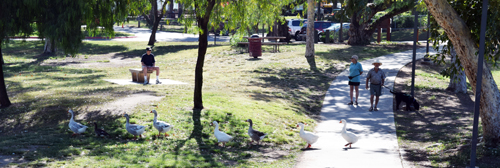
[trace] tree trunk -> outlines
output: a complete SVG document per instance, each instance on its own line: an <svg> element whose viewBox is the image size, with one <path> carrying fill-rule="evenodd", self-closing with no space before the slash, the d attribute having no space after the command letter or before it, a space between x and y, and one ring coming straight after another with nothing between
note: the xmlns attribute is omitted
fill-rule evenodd
<svg viewBox="0 0 500 168"><path fill-rule="evenodd" d="M315 1L313 0L308 0L308 6L307 10L308 18L307 17L308 21L306 32L306 51L305 56L310 66L310 70L315 71L317 71L316 63L315 62L315 58L314 53L315 55L314 46L314 20L314 5Z"/></svg>
<svg viewBox="0 0 500 168"><path fill-rule="evenodd" d="M339 38L338 42L340 43L343 43L344 39L343 41L343 16L340 20L339 36Z"/></svg>
<svg viewBox="0 0 500 168"><path fill-rule="evenodd" d="M3 55L1 49L1 45L0 46L0 57L2 61L0 65L0 107L2 108L9 107L11 104L10 100L9 100L5 83L4 79L3 68L4 63L3 60ZM0 38L0 45L2 42L2 40Z"/></svg>
<svg viewBox="0 0 500 168"><path fill-rule="evenodd" d="M349 30L349 35L348 44L351 45L366 45L370 44L370 37L373 33L375 31L371 31L371 34L370 32L365 30L366 24L359 24L356 18L356 15L355 15L351 17L351 24Z"/></svg>
<svg viewBox="0 0 500 168"><path fill-rule="evenodd" d="M165 1L162 6L161 12L162 13L158 15L157 8L157 4L156 0L153 4L154 9L155 7L154 14L155 16L154 23L151 35L149 40L148 45L154 46L154 44L156 41L156 34L158 27L159 24L165 12L165 7L168 1Z"/></svg>
<svg viewBox="0 0 500 168"><path fill-rule="evenodd" d="M473 90L476 90L477 73L478 61L476 53L478 52L477 44L472 38L469 28L447 1L448 0L424 0L428 10L429 10L437 22L445 31L456 50L458 59L460 59ZM482 62L483 66L482 81L480 101L480 114L484 140L489 145L500 142L500 97L500 93L489 69L486 63Z"/></svg>
<svg viewBox="0 0 500 168"><path fill-rule="evenodd" d="M46 54L54 54L56 53L55 40L52 39L48 37L45 37L45 44L43 53Z"/></svg>
<svg viewBox="0 0 500 168"><path fill-rule="evenodd" d="M454 69L460 73L458 74L453 74L451 75L449 84L447 90L450 90L455 92L456 93L466 93L467 91L467 86L465 72L462 70L462 66L457 67L456 63ZM454 63L455 63L456 59L456 53L453 47L451 50L451 62Z"/></svg>
<svg viewBox="0 0 500 168"><path fill-rule="evenodd" d="M202 15L196 15L196 19L198 24L198 26L202 31L199 36L199 42L198 57L196 66L195 71L195 78L194 101L194 105L193 109L198 109L200 110L204 108L203 106L202 95L203 74L203 70L205 55L207 50L208 44L208 25L210 17L211 12L215 4L215 0L208 0L206 8L206 12L205 15L201 16ZM195 10L199 8L198 4L195 4Z"/></svg>

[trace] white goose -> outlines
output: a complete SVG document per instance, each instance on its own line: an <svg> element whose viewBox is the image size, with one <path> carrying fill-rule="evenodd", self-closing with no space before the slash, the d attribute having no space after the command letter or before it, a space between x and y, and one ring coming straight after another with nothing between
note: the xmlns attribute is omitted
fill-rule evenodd
<svg viewBox="0 0 500 168"><path fill-rule="evenodd" d="M136 137L138 134L141 139L142 135L145 131L145 128L147 127L135 124L129 124L129 116L128 114L124 114L124 115L126 118L126 130L133 135L134 135L134 139L136 139Z"/></svg>
<svg viewBox="0 0 500 168"><path fill-rule="evenodd" d="M157 118L157 111L155 110L153 110L149 113L154 113L154 116L153 125L159 132L158 137L161 133L165 133L165 137L168 136L169 136L166 132L170 131L171 130L173 126L170 124L163 121L158 121Z"/></svg>
<svg viewBox="0 0 500 168"><path fill-rule="evenodd" d="M349 149L350 148L352 147L350 146L358 141L358 137L354 134L350 132L347 132L346 129L346 124L347 124L346 120L342 119L340 122L340 123L344 123L344 126L341 132L342 137L348 142L345 146L349 145Z"/></svg>
<svg viewBox="0 0 500 168"><path fill-rule="evenodd" d="M304 130L304 124L302 123L300 123L296 126L299 127L299 126L301 127L300 134L299 134L301 138L307 142L308 144L309 145L305 148L310 148L312 144L316 142L318 140L319 136L311 132L305 131Z"/></svg>
<svg viewBox="0 0 500 168"><path fill-rule="evenodd" d="M68 113L71 113L71 118L69 124L69 126L70 130L74 132L72 135L73 136L83 133L87 128L87 126L86 126L74 121L74 112L71 110L69 110Z"/></svg>
<svg viewBox="0 0 500 168"><path fill-rule="evenodd" d="M226 143L232 139L233 137L225 133L220 131L219 129L219 125L217 121L213 121L211 125L215 125L214 134L218 141L218 142L222 142L224 148L225 143ZM217 144L218 146L218 143Z"/></svg>

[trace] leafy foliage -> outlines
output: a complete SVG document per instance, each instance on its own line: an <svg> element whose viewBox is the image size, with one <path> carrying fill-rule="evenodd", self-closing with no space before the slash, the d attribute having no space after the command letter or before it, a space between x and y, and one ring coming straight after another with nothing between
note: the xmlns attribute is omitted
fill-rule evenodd
<svg viewBox="0 0 500 168"><path fill-rule="evenodd" d="M500 0L490 0L489 4L487 20L485 44L485 61L493 62L495 66L497 66L497 62L500 57L499 47L500 45L500 23ZM460 1L450 0L448 1L469 28L473 39L476 43L476 47L479 47L480 29L480 19L482 16L482 1L466 1L468 0ZM441 28L431 15L430 31L431 35L430 40L434 43L432 47L438 49L439 45L443 44L442 50L436 55L430 56L433 61L439 63L444 63L446 55L450 55L450 51L453 46L447 35ZM454 74L458 74L458 70L463 69L460 60L456 59L454 63L441 73L443 76L450 76Z"/></svg>

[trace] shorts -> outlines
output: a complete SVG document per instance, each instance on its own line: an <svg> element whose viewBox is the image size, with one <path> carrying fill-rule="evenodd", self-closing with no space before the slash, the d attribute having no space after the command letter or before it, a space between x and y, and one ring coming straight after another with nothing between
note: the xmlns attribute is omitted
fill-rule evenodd
<svg viewBox="0 0 500 168"><path fill-rule="evenodd" d="M142 66L143 70L145 68L147 68L148 71L153 70L154 70L155 67L153 66Z"/></svg>
<svg viewBox="0 0 500 168"><path fill-rule="evenodd" d="M370 93L371 95L380 96L381 94L381 86L379 83L378 85L374 84L370 84Z"/></svg>
<svg viewBox="0 0 500 168"><path fill-rule="evenodd" d="M360 82L353 82L349 81L348 85L357 86L361 85L360 84Z"/></svg>

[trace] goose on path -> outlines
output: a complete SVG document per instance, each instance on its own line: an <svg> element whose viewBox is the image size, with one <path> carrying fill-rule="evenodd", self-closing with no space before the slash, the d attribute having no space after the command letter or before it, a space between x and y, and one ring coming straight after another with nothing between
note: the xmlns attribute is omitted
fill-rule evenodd
<svg viewBox="0 0 500 168"><path fill-rule="evenodd" d="M305 148L310 148L312 144L316 142L318 140L319 136L313 133L308 131L304 131L304 124L302 123L298 123L297 127L301 126L300 134L299 132L300 137L308 143L308 146Z"/></svg>
<svg viewBox="0 0 500 168"><path fill-rule="evenodd" d="M340 122L340 123L344 123L343 130L342 128L341 134L344 139L348 142L345 146L346 146L347 148L348 144L350 149L352 147L350 146L358 141L358 137L354 134L350 132L347 132L346 129L346 124L347 124L346 120L342 119Z"/></svg>

